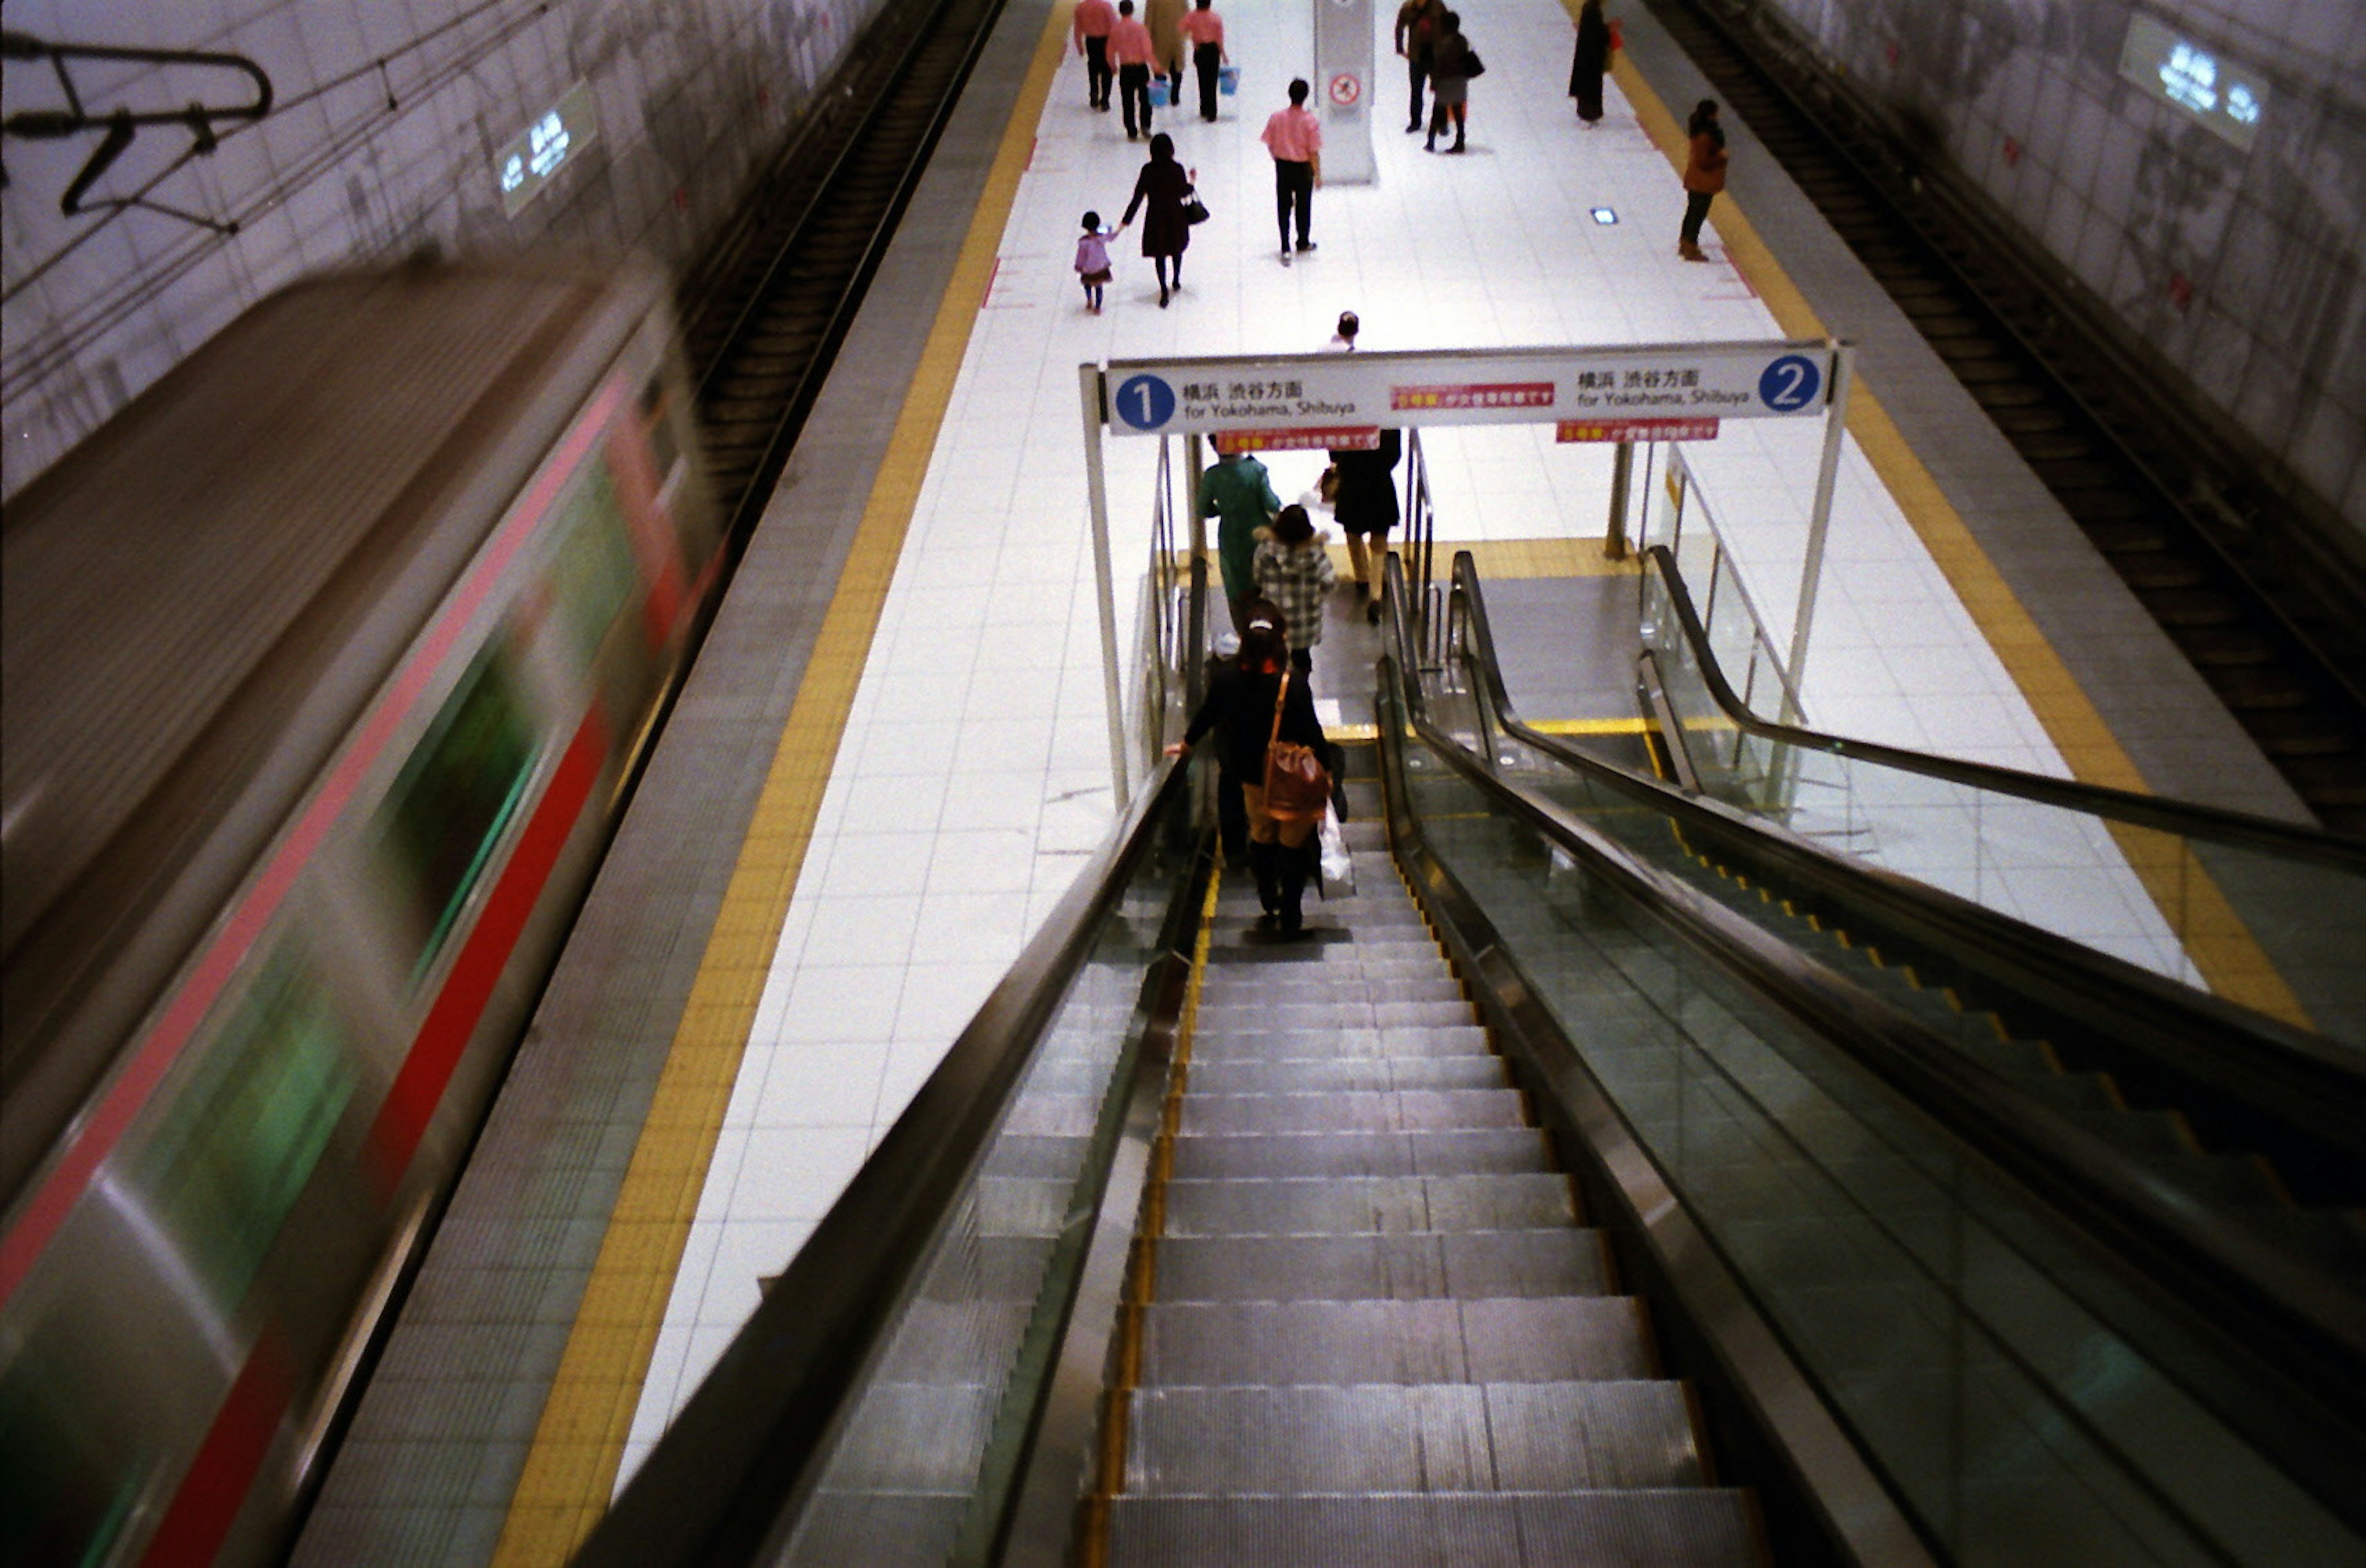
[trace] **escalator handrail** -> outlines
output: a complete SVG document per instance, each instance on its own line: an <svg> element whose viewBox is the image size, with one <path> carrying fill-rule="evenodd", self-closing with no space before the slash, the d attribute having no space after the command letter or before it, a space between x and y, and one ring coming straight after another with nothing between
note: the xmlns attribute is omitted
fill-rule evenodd
<svg viewBox="0 0 2366 1568"><path fill-rule="evenodd" d="M1974 1064L1928 1025L1702 893L1648 865L1596 829L1501 779L1425 714L1417 694L1400 697L1413 730L1448 768L1560 851L1607 877L1700 953L1778 1010L1840 1049L2056 1215L2092 1258L2172 1308L2244 1371L2244 1395L2260 1402L2243 1429L2265 1435L2288 1427L2346 1433L2353 1454L2366 1438L2356 1424L2366 1404L2366 1294L2344 1273L2275 1246L2236 1220L2160 1180L2132 1158L2024 1089ZM2290 1445L2278 1460L2323 1472L2306 1443ZM1409 687L1390 652L1382 653L1382 681Z"/></svg>
<svg viewBox="0 0 2366 1568"><path fill-rule="evenodd" d="M1155 770L1092 863L1086 867L737 1335L571 1562L579 1568L695 1568L757 1562L784 1508L806 1494L828 1458L842 1409L895 1324L890 1312L923 1265L1053 1019L1175 803L1189 794L1188 772L1170 759Z"/></svg>
<svg viewBox="0 0 2366 1568"><path fill-rule="evenodd" d="M1832 853L1712 797L1695 795L1535 729L1519 719L1507 694L1474 561L1463 551L1456 558L1452 581L1472 646L1474 670L1506 731L1530 749L1676 819L1687 831L1731 844L1846 902L1870 908L1926 944L1977 962L1991 978L2020 987L2056 1012L2153 1056L2176 1072L2269 1112L2348 1158L2366 1160L2366 1066L2355 1049L1910 878Z"/></svg>
<svg viewBox="0 0 2366 1568"><path fill-rule="evenodd" d="M1752 712L1734 692L1713 651L1679 567L1668 547L1653 545L1643 550L1645 568L1658 572L1711 696L1729 720L1746 732L1762 739L2202 840L2261 851L2305 863L2366 874L2366 840L2241 811L1887 746L1768 720ZM1455 584L1465 581L1459 555Z"/></svg>

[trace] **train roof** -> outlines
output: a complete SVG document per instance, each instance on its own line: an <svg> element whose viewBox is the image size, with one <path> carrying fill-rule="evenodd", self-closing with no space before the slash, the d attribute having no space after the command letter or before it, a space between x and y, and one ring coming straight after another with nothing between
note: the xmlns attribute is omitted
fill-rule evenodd
<svg viewBox="0 0 2366 1568"><path fill-rule="evenodd" d="M0 929L9 1018L0 1055L0 1089L17 1077L58 966L84 970L128 932L263 777L285 775L290 807L478 545L663 293L654 271L636 265L596 276L508 265L426 264L321 276L295 284L253 307L9 502L0 536ZM344 711L319 696L332 665Z"/></svg>

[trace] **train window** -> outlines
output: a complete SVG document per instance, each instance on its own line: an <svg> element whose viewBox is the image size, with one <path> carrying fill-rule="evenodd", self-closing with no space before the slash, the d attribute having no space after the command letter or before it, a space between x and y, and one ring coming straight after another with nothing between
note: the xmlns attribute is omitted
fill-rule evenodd
<svg viewBox="0 0 2366 1568"><path fill-rule="evenodd" d="M154 1217L157 1233L174 1238L185 1265L226 1312L241 1303L290 1211L308 1183L355 1086L353 1048L324 987L308 965L284 950L265 963L247 998L197 1064L192 1080L168 1097L164 1119L131 1158L131 1181Z"/></svg>
<svg viewBox="0 0 2366 1568"><path fill-rule="evenodd" d="M560 521L554 531L559 541L551 570L551 585L572 639L579 662L590 665L637 581L638 570L625 526L613 474L605 461L596 459L581 469L558 505Z"/></svg>
<svg viewBox="0 0 2366 1568"><path fill-rule="evenodd" d="M484 650L447 700L424 740L407 763L379 813L379 836L410 883L423 943L411 975L414 985L428 972L524 792L536 755L535 733L497 643Z"/></svg>

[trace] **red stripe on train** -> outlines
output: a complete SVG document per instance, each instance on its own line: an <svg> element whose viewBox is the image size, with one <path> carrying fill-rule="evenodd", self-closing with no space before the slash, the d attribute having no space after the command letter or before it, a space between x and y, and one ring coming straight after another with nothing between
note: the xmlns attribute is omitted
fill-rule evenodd
<svg viewBox="0 0 2366 1568"><path fill-rule="evenodd" d="M541 803L519 840L392 1084L366 1142L366 1156L385 1192L397 1189L489 1002L601 772L608 746L608 728L597 703L587 714L556 770Z"/></svg>
<svg viewBox="0 0 2366 1568"><path fill-rule="evenodd" d="M266 1329L222 1404L141 1561L142 1568L204 1568L212 1562L229 1534L275 1437L292 1393L283 1355Z"/></svg>

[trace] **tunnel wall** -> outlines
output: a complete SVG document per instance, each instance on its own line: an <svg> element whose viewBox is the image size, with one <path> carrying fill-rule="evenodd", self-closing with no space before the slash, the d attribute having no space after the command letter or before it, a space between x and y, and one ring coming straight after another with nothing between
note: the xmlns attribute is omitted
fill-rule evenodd
<svg viewBox="0 0 2366 1568"><path fill-rule="evenodd" d="M2134 350L2190 386L2200 403L2229 417L2355 532L2352 555L2366 554L2366 5L2349 0L1760 0L1924 154L1941 155L2101 303ZM2201 97L2240 82L2262 85L2246 147L2225 133L2241 126L2179 107L2122 70L2133 22L2140 15L2211 58L2213 79L2194 86Z"/></svg>
<svg viewBox="0 0 2366 1568"><path fill-rule="evenodd" d="M249 305L301 274L434 248L447 254L539 250L600 261L639 249L678 266L727 219L760 160L783 136L883 0L7 0L7 28L44 41L237 53L258 63L271 78L275 107L259 124L220 124L217 151L193 156L194 135L180 124L142 128L84 200L132 197L237 230L233 235L150 208L65 217L59 204L100 139L96 130L50 140L8 139L0 205L0 428L6 431L5 491L16 490ZM251 102L249 80L220 67L85 61L70 65L75 94L93 115ZM496 157L580 83L591 104L591 141L575 144L530 201L511 213L496 176ZM65 104L50 62L8 60L0 85L11 114Z"/></svg>

